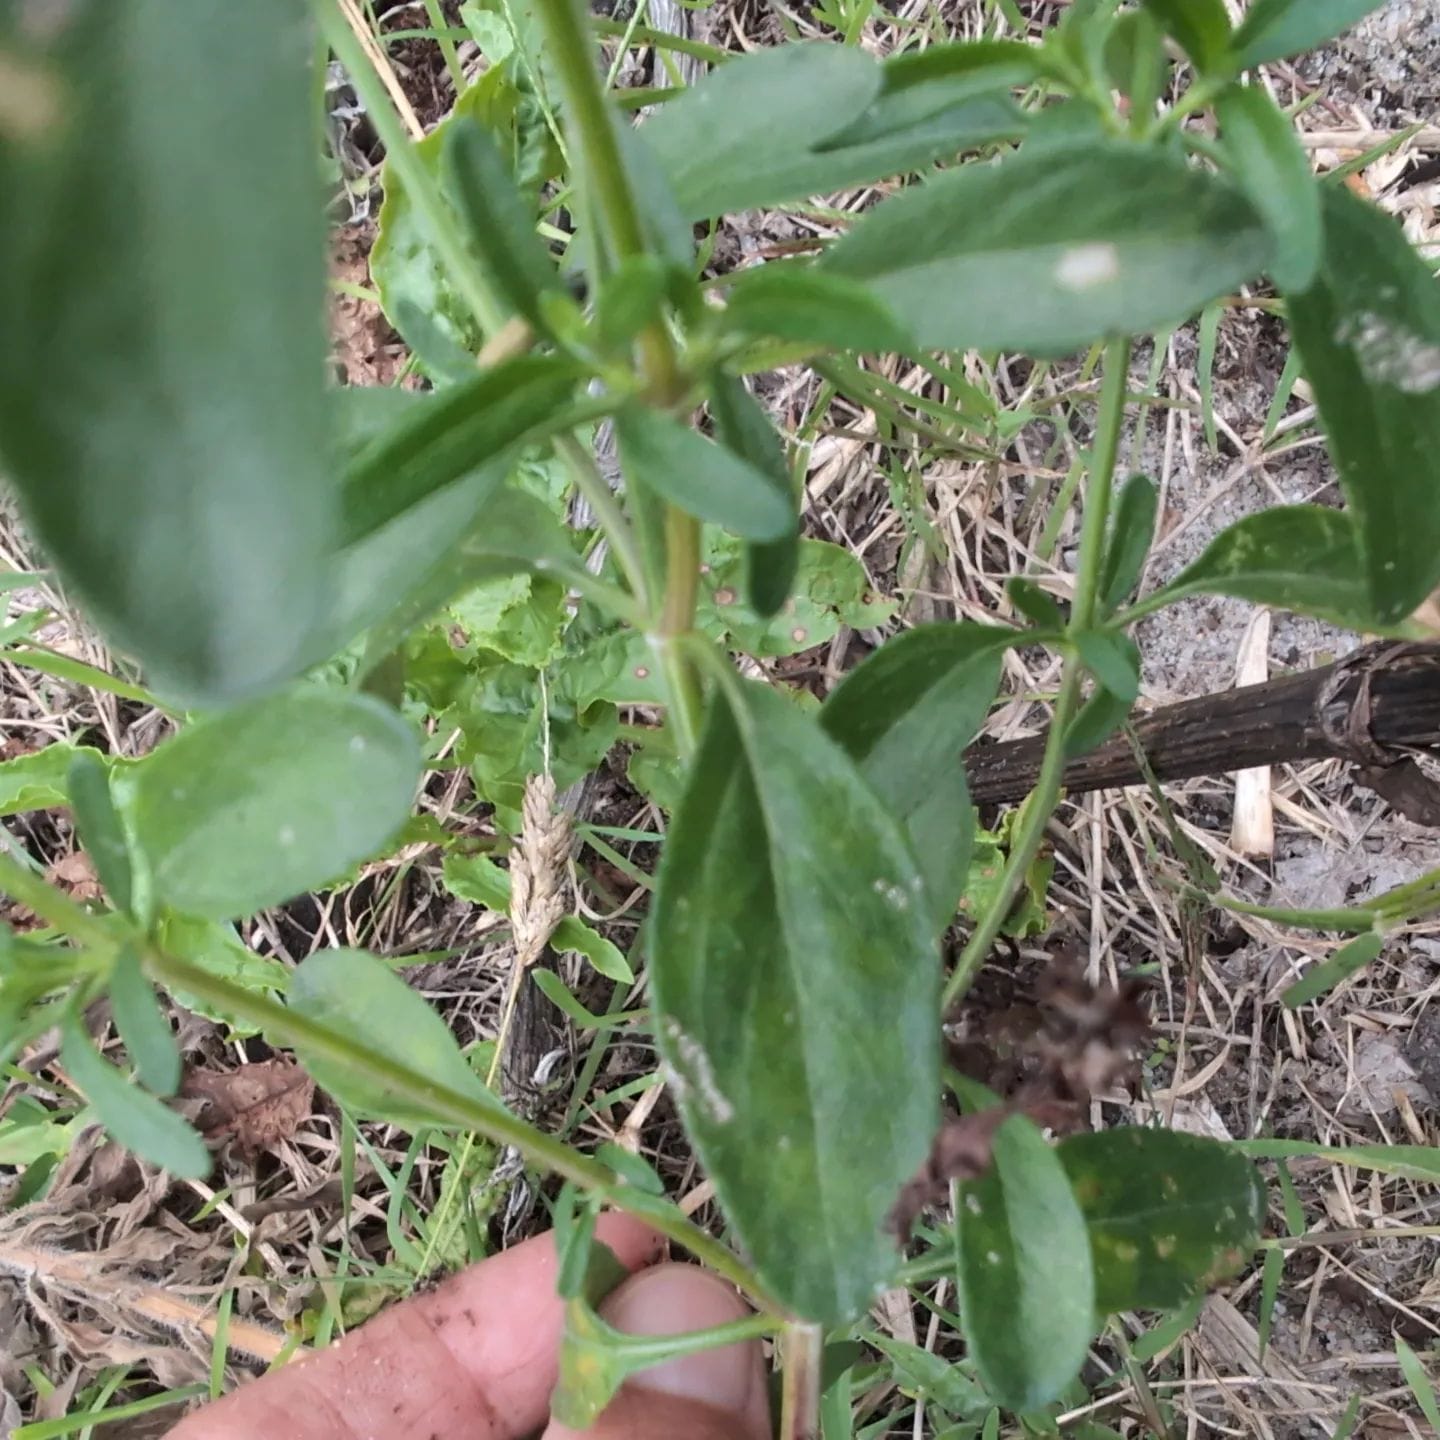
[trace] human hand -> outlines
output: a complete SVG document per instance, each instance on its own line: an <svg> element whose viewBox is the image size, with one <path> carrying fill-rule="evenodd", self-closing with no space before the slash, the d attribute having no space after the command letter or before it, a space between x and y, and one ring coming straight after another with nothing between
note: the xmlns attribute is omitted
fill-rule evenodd
<svg viewBox="0 0 1440 1440"><path fill-rule="evenodd" d="M550 1393L556 1380L564 1308L556 1293L556 1255L550 1234L532 1239L457 1275L433 1291L390 1308L328 1350L298 1360L193 1413L170 1432L169 1440L364 1440L375 1437L413 1437L417 1440L524 1440L546 1427ZM629 1381L593 1428L580 1433L550 1421L543 1440L764 1440L771 1434L762 1354L756 1341L666 1361ZM732 1288L710 1273L690 1265L655 1265L661 1245L654 1233L625 1215L602 1215L596 1233L633 1273L601 1306L602 1315L619 1329L636 1334L676 1334L735 1321L749 1312Z"/></svg>

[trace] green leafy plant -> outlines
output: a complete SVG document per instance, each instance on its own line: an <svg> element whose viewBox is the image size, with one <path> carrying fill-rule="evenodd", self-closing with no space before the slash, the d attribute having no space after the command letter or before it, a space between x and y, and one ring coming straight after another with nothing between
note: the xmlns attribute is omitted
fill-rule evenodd
<svg viewBox="0 0 1440 1440"><path fill-rule="evenodd" d="M671 1352L617 1336L594 1315L605 1264L590 1235L601 1202L632 1210L745 1289L794 1358L849 1329L896 1277L951 1273L969 1353L964 1372L907 1349L892 1361L955 1416L954 1434L995 1434L994 1406L1036 1413L1066 1392L1109 1311L1177 1308L1244 1264L1260 1239L1264 1193L1244 1150L1150 1129L1048 1140L1026 1115L993 1116L990 1163L955 1186L954 1213L907 1268L886 1216L929 1155L941 1118L941 1011L961 1001L999 936L1043 925L1043 836L1067 761L1121 726L1139 690L1134 622L1189 593L1231 594L1398 636L1440 577L1440 291L1391 221L1338 186L1318 182L1253 67L1329 39L1371 4L1261 0L1234 31L1222 3L1074 3L1044 43L941 43L878 61L850 46L799 43L731 59L632 129L601 87L591 33L574 0L540 0L519 26L475 4L461 8L492 65L430 137L413 144L332 0L312 5L323 38L350 73L388 152L376 285L433 389L331 393L323 386L321 198L309 135L308 49L290 0L197 3L180 26L162 6L75 0L49 29L0 4L0 75L24 81L1 106L0 458L47 559L150 688L181 721L179 733L136 762L63 746L0 764L0 814L68 803L109 903L86 906L49 885L15 845L0 855L0 885L41 927L0 936L0 1054L59 1024L67 1074L117 1140L184 1176L209 1165L201 1140L164 1102L179 1074L158 991L289 1047L353 1114L483 1136L567 1182L563 1287L570 1310L561 1415L594 1416L626 1374ZM589 1155L507 1111L426 1005L375 955L322 949L291 973L238 950L227 923L336 880L401 843L427 766L416 713L435 715L503 827L518 832L527 778L579 779L616 743L622 705L663 705L665 724L640 737L630 773L671 812L645 944L654 1032L694 1149L712 1178L738 1249L703 1232L619 1156ZM732 657L791 655L888 613L851 555L802 535L795 461L744 377L800 358L882 389L848 355L976 348L1052 357L1090 346L1102 368L1069 609L1018 576L1008 592L1024 622L917 626L885 642L819 705L800 688L741 679ZM1281 507L1240 522L1165 589L1133 598L1155 527L1155 486L1116 473L1134 336L1181 324L1237 288L1275 285L1340 473L1346 508ZM1039 644L1064 658L1035 794L997 833L978 831L958 756L994 703L1006 649ZM691 222L917 171L815 257L704 280ZM1289 999L1298 1005L1376 955L1387 932L1440 905L1433 878L1361 911L1273 918L1361 935ZM454 894L503 912L510 878L489 859L454 852L444 874ZM811 1434L823 1367L796 1361L782 1433ZM108 994L131 1072L103 1059L83 1025L86 1006ZM624 982L628 959L575 917L557 941ZM614 489L589 455L597 425L614 429L622 479ZM947 969L938 942L959 915L966 940ZM170 79L209 74L203 106ZM1183 125L1211 111L1218 145ZM1410 1151L1377 1160L1435 1173ZM564 174L564 214L541 187ZM555 982L572 1016L603 1024Z"/></svg>

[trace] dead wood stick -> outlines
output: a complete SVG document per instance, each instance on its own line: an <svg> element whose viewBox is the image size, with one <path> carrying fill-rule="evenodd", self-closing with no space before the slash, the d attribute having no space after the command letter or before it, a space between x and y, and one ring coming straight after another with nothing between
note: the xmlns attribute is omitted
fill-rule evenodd
<svg viewBox="0 0 1440 1440"><path fill-rule="evenodd" d="M1164 707L1134 721L1135 732L1157 779L1180 780L1258 766L1325 758L1341 758L1363 766L1362 783L1370 784L1372 773L1414 767L1414 753L1440 753L1440 644L1383 643L1367 646L1333 665ZM1042 735L1018 741L971 746L963 755L973 802L983 805L1020 800L1035 786L1046 738ZM1070 794L1143 783L1143 776L1128 738L1123 733L1067 765L1063 782Z"/></svg>

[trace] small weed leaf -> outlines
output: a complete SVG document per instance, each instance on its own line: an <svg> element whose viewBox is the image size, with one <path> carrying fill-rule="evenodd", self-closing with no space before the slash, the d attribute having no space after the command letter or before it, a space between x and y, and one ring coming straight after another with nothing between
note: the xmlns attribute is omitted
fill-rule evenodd
<svg viewBox="0 0 1440 1440"><path fill-rule="evenodd" d="M1164 152L1112 141L1066 148L1062 158L1052 147L1010 155L994 166L960 166L882 203L831 249L823 264L837 273L866 282L922 346L950 349L1015 349L1043 355L1064 354L1111 335L1147 332L1181 323L1201 306L1262 271L1271 258L1272 243L1250 205L1226 182Z"/></svg>
<svg viewBox="0 0 1440 1440"><path fill-rule="evenodd" d="M657 1014L657 1035L688 1129L736 1233L768 1287L798 1316L832 1324L862 1314L899 1256L884 1223L897 1194L925 1156L939 1118L938 950L923 900L923 882L902 831L842 749L808 717L767 686L728 682L712 704L706 732L666 842L656 896L650 974Z"/></svg>
<svg viewBox="0 0 1440 1440"><path fill-rule="evenodd" d="M1407 616L1440 582L1440 298L1440 289L1394 220L1339 186L1328 186L1324 195L1324 253L1319 280L1302 294L1286 295L1290 325L1314 394L1355 526L1374 624L1389 625Z"/></svg>
<svg viewBox="0 0 1440 1440"><path fill-rule="evenodd" d="M1059 1157L1030 1119L1016 1115L1006 1120L993 1137L993 1164L987 1174L955 1186L958 1296L968 1355L993 1402L1016 1411L1035 1410L1055 1400L1079 1372L1095 1328L1095 1286L1084 1220Z"/></svg>
<svg viewBox="0 0 1440 1440"><path fill-rule="evenodd" d="M72 765L83 756L104 764L101 752L90 747L76 746L61 742L51 744L28 754L20 754L0 763L0 817L36 810L60 807L70 803L69 778Z"/></svg>
<svg viewBox="0 0 1440 1440"><path fill-rule="evenodd" d="M1137 1309L1175 1309L1244 1266L1258 1244L1265 1213L1265 1191L1254 1165L1229 1145L1174 1131L1126 1127L1066 1138L1057 1149L1083 1214L1094 1259L1097 1306L1102 1314Z"/></svg>
<svg viewBox="0 0 1440 1440"><path fill-rule="evenodd" d="M976 1379L970 1367L947 1359L921 1347L882 1335L867 1336L867 1341L890 1360L903 1390L952 1418L962 1421L981 1422L994 1404L989 1394Z"/></svg>
<svg viewBox="0 0 1440 1440"><path fill-rule="evenodd" d="M1144 5L1179 43L1201 71L1214 70L1227 59L1227 44L1231 27L1223 0L1143 0Z"/></svg>
<svg viewBox="0 0 1440 1440"><path fill-rule="evenodd" d="M499 1105L470 1066L442 1017L381 959L364 951L341 949L315 952L295 970L287 999L291 1008L348 1039L360 1050L404 1066L440 1086L491 1105ZM358 1066L340 1063L301 1044L296 1052L314 1079L355 1115L384 1120L413 1130L429 1124L454 1124L411 1097L401 1097L384 1084L369 1080Z"/></svg>
<svg viewBox="0 0 1440 1440"><path fill-rule="evenodd" d="M242 917L330 881L357 862L377 853L406 820L420 775L420 748L408 723L370 696L313 688L215 716L189 726L134 768L133 822L139 847L147 858L157 896L186 914L219 919Z"/></svg>
<svg viewBox="0 0 1440 1440"><path fill-rule="evenodd" d="M855 48L821 44L788 44L727 62L645 123L640 133L670 181L683 214L693 220L795 200L918 168L970 146L1019 135L1025 126L1022 115L1005 94L1013 69L991 70L983 94L965 93L973 83L956 64L947 95L943 73L897 71L895 75ZM913 82L929 87L915 111L907 114L910 101L891 97ZM849 126L856 126L853 142L845 142Z"/></svg>
<svg viewBox="0 0 1440 1440"><path fill-rule="evenodd" d="M1311 1002L1333 989L1344 980L1377 958L1384 947L1384 937L1376 932L1357 936L1342 946L1327 960L1308 969L1302 978L1284 992L1282 1002L1290 1010Z"/></svg>
<svg viewBox="0 0 1440 1440"><path fill-rule="evenodd" d="M1158 492L1153 482L1144 475L1132 475L1123 487L1117 501L1101 579L1100 600L1102 614L1109 614L1125 601L1137 584L1153 539L1158 508Z"/></svg>
<svg viewBox="0 0 1440 1440"><path fill-rule="evenodd" d="M1318 47L1346 30L1365 15L1379 7L1383 0L1256 0L1232 38L1231 49L1238 67L1250 68Z"/></svg>
<svg viewBox="0 0 1440 1440"><path fill-rule="evenodd" d="M43 126L44 145L13 144L0 127L0 184L8 217L0 236L0 454L36 537L112 642L144 663L150 687L194 703L216 704L267 689L300 670L309 629L319 610L337 503L326 443L322 197L312 148L296 138L312 133L314 95L301 19L289 0L259 0L239 6L208 0L189 6L182 25L166 7L85 0L67 7L51 53L63 121ZM203 84L176 84L176 77L207 74L217 54L226 60Z"/></svg>
<svg viewBox="0 0 1440 1440"><path fill-rule="evenodd" d="M79 838L113 907L123 913L131 908L133 879L129 845L122 823L111 796L107 767L94 753L81 750L74 755L67 774L67 788Z"/></svg>
<svg viewBox="0 0 1440 1440"><path fill-rule="evenodd" d="M115 1026L144 1085L157 1095L170 1096L178 1089L181 1076L181 1054L167 1018L133 948L127 945L121 951L110 976L109 993Z"/></svg>

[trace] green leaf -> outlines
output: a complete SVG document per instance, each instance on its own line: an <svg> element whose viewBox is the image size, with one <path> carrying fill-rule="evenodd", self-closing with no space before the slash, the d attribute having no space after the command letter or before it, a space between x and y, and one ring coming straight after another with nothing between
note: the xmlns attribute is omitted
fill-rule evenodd
<svg viewBox="0 0 1440 1440"><path fill-rule="evenodd" d="M243 916L320 886L380 849L406 819L420 774L419 746L409 725L370 696L308 688L196 722L136 766L133 822L139 846L148 859L157 895L182 912L220 919Z"/></svg>
<svg viewBox="0 0 1440 1440"><path fill-rule="evenodd" d="M1335 185L1324 191L1324 255L1319 280L1304 294L1287 295L1289 323L1310 382L1352 514L1376 620L1383 625L1404 618L1440 583L1440 342L1440 290L1394 220Z"/></svg>
<svg viewBox="0 0 1440 1440"><path fill-rule="evenodd" d="M495 1107L499 1104L477 1077L441 1016L380 958L361 950L339 949L314 952L294 971L287 998L291 1009L345 1037L363 1051L404 1066L440 1086ZM353 1113L414 1129L429 1125L454 1124L413 1096L401 1096L381 1082L369 1080L358 1063L341 1063L304 1045L296 1045L297 1054L317 1082Z"/></svg>
<svg viewBox="0 0 1440 1440"><path fill-rule="evenodd" d="M113 907L120 912L128 912L132 904L132 868L128 841L111 795L108 771L96 753L80 749L73 756L67 775L67 787L78 836Z"/></svg>
<svg viewBox="0 0 1440 1440"><path fill-rule="evenodd" d="M887 1357L893 1364L897 1381L905 1393L959 1420L982 1420L993 1405L992 1399L966 1366L947 1359L921 1347L877 1333L867 1336L867 1342Z"/></svg>
<svg viewBox="0 0 1440 1440"><path fill-rule="evenodd" d="M561 633L568 616L565 587L522 573L503 575L477 584L453 600L447 609L470 644L486 649L516 663L542 669L554 658L561 648Z"/></svg>
<svg viewBox="0 0 1440 1440"><path fill-rule="evenodd" d="M1212 71L1227 59L1231 27L1223 0L1141 0L1146 8L1158 18L1164 27L1179 43L1201 71Z"/></svg>
<svg viewBox="0 0 1440 1440"><path fill-rule="evenodd" d="M551 937L551 944L558 951L578 954L587 960L596 972L616 982L633 984L635 976L623 952L589 925L572 915L564 916Z"/></svg>
<svg viewBox="0 0 1440 1440"><path fill-rule="evenodd" d="M1083 1218L1060 1158L1029 1119L1014 1115L1001 1125L994 1137L992 1166L982 1177L955 1186L958 1300L969 1355L992 1401L1006 1408L1025 1412L1051 1403L1078 1374L1095 1327L1095 1287Z"/></svg>
<svg viewBox="0 0 1440 1440"><path fill-rule="evenodd" d="M778 489L772 476L725 447L708 440L683 423L638 403L620 410L614 421L623 467L627 478L698 518L718 524L744 538L773 541L793 531L795 524L794 503L790 495Z"/></svg>
<svg viewBox="0 0 1440 1440"><path fill-rule="evenodd" d="M181 1055L173 1033L151 985L144 975L137 953L130 945L122 947L110 978L109 997L116 1028L144 1085L158 1095L171 1096L178 1090L181 1076Z"/></svg>
<svg viewBox="0 0 1440 1440"><path fill-rule="evenodd" d="M1083 1214L1094 1256L1097 1306L1103 1314L1136 1309L1171 1310L1239 1271L1258 1244L1265 1217L1265 1192L1255 1167L1232 1146L1176 1131L1125 1127L1065 1138L1058 1149Z"/></svg>
<svg viewBox="0 0 1440 1440"><path fill-rule="evenodd" d="M1100 586L1101 613L1110 614L1129 597L1137 584L1153 539L1158 508L1158 493L1153 482L1138 473L1127 480L1118 497L1106 550Z"/></svg>
<svg viewBox="0 0 1440 1440"><path fill-rule="evenodd" d="M288 986L291 970L276 959L259 956L242 943L231 925L165 912L158 917L154 931L157 944L167 954L192 963L204 971L259 994L270 996L282 994ZM171 992L178 1003L188 1010L226 1026L234 1036L244 1037L257 1033L255 1029L239 1024L206 1001L175 987Z"/></svg>
<svg viewBox="0 0 1440 1440"><path fill-rule="evenodd" d="M1113 334L1147 332L1179 324L1205 303L1258 274L1270 259L1270 241L1247 202L1227 183L1164 151L1112 141L1065 149L1022 150L993 165L957 167L882 203L833 246L823 262L828 270L865 281L923 347L1017 349L1040 354L1063 354Z"/></svg>
<svg viewBox="0 0 1440 1440"><path fill-rule="evenodd" d="M201 1138L183 1118L151 1094L129 1083L123 1072L103 1058L90 1039L78 1017L71 1016L63 1026L61 1057L71 1078L82 1091L109 1133L119 1144L181 1178L203 1178L211 1169L210 1156Z"/></svg>
<svg viewBox="0 0 1440 1440"><path fill-rule="evenodd" d="M1384 936L1372 932L1356 936L1338 949L1328 960L1307 969L1303 977L1283 993L1282 1002L1290 1010L1311 1002L1333 989L1345 979L1377 958L1384 947Z"/></svg>
<svg viewBox="0 0 1440 1440"><path fill-rule="evenodd" d="M683 215L692 220L796 200L921 167L967 147L1015 136L1023 130L1023 119L1009 98L998 94L964 95L947 103L934 75L885 69L857 49L827 44L785 44L727 62L653 116L639 132L670 180ZM921 118L911 120L894 97L914 83L929 84ZM840 143L851 125L857 126L855 143ZM994 89L1003 91L1008 81L996 75Z"/></svg>
<svg viewBox="0 0 1440 1440"><path fill-rule="evenodd" d="M1245 518L1223 531L1191 565L1144 603L1148 610L1193 594L1226 594L1265 605L1318 615L1355 629L1368 629L1371 610L1352 523L1348 515L1313 505L1278 506Z"/></svg>
<svg viewBox="0 0 1440 1440"><path fill-rule="evenodd" d="M1065 740L1065 757L1070 759L1095 749L1119 729L1128 717L1134 702L1098 683L1069 726Z"/></svg>
<svg viewBox="0 0 1440 1440"><path fill-rule="evenodd" d="M829 1323L861 1314L897 1265L897 1250L883 1228L897 1191L926 1155L938 1117L938 962L922 881L901 829L843 752L813 721L770 688L727 678L716 697L683 801L667 836L656 895L650 971L661 1050L672 1075L686 1126L737 1236L768 1286L796 1315Z"/></svg>
<svg viewBox="0 0 1440 1440"><path fill-rule="evenodd" d="M1066 623L1064 615L1055 599L1032 580L1021 577L1012 577L1005 586L1007 596L1018 611L1035 625L1045 630L1062 631Z"/></svg>
<svg viewBox="0 0 1440 1440"><path fill-rule="evenodd" d="M553 356L529 355L512 358L444 391L422 406L408 409L399 422L360 448L346 468L343 491L342 542L351 546L449 485L480 469L494 487L504 471L489 464L532 433L562 428L564 406L574 389L578 371L572 363ZM479 506L485 493L472 490L471 503Z"/></svg>
<svg viewBox="0 0 1440 1440"><path fill-rule="evenodd" d="M1026 807L1022 805L1006 812L995 832L977 826L959 910L969 919L986 914L997 896L1016 823ZM1002 928L1003 935L1018 939L1044 933L1050 924L1045 902L1055 865L1053 856L1040 855L1028 867L1022 888L1015 900Z"/></svg>
<svg viewBox="0 0 1440 1440"><path fill-rule="evenodd" d="M821 708L821 725L858 765L863 776L905 828L923 874L932 922L938 931L950 922L968 882L974 824L961 754L986 717L997 690L1004 650L1017 639L1014 631L968 623L919 626L888 641L844 679Z"/></svg>
<svg viewBox="0 0 1440 1440"><path fill-rule="evenodd" d="M1425 1418L1432 1428L1432 1432L1440 1434L1440 1408L1434 1386L1421 1361L1409 1344L1401 1336L1395 1336L1396 1352L1402 1374Z"/></svg>
<svg viewBox="0 0 1440 1440"><path fill-rule="evenodd" d="M729 293L724 315L727 327L747 334L819 345L833 349L876 352L905 349L910 341L886 307L864 286L820 269L814 265L791 262L770 264L741 271Z"/></svg>
<svg viewBox="0 0 1440 1440"><path fill-rule="evenodd" d="M1106 70L1112 87L1130 98L1130 115L1139 118L1152 117L1171 68L1162 42L1160 29L1152 15L1142 9L1122 13L1114 17L1106 39L1104 54Z"/></svg>
<svg viewBox="0 0 1440 1440"><path fill-rule="evenodd" d="M1258 1311L1257 1340L1257 1361L1263 1365L1270 1338L1279 1286L1283 1273L1285 1257L1284 1252L1278 1248L1266 1249L1263 1260L1261 1290Z"/></svg>
<svg viewBox="0 0 1440 1440"><path fill-rule="evenodd" d="M446 191L468 223L468 236L500 298L537 328L543 327L538 296L559 284L556 269L536 232L536 218L514 185L512 174L490 132L478 121L463 113L441 125L442 168Z"/></svg>
<svg viewBox="0 0 1440 1440"><path fill-rule="evenodd" d="M243 6L200 0L180 24L166 7L81 0L49 28L46 54L5 51L5 64L32 76L56 110L57 122L0 132L0 185L8 214L0 239L0 454L36 537L111 641L143 662L153 687L195 702L215 703L271 686L299 668L306 633L318 610L336 503L325 446L322 197L311 146L314 96L303 29L290 0L260 0ZM176 77L203 75L204 84L176 84Z"/></svg>
<svg viewBox="0 0 1440 1440"><path fill-rule="evenodd" d="M1232 37L1231 48L1236 63L1243 68L1250 68L1318 47L1342 32L1381 4L1383 0L1256 0Z"/></svg>
<svg viewBox="0 0 1440 1440"><path fill-rule="evenodd" d="M1274 257L1269 268L1276 284L1289 293L1309 288L1319 269L1322 247L1321 188L1291 123L1262 86L1233 84L1218 97L1214 105L1221 128L1221 140L1233 176L1268 227L1274 244Z"/></svg>
<svg viewBox="0 0 1440 1440"><path fill-rule="evenodd" d="M1177 1310L1136 1337L1132 1345L1134 1358L1145 1364L1165 1353L1197 1324L1204 1302L1204 1296L1197 1295Z"/></svg>
<svg viewBox="0 0 1440 1440"><path fill-rule="evenodd" d="M71 765L82 756L101 762L101 752L92 748L57 742L33 752L19 755L0 763L0 816L65 806L70 803L68 781Z"/></svg>
<svg viewBox="0 0 1440 1440"><path fill-rule="evenodd" d="M769 477L776 490L798 512L783 442L766 412L739 378L718 373L711 382L709 402L719 441L753 468ZM797 512L791 532L772 542L749 544L745 550L746 593L757 616L767 620L781 610L794 588L801 555Z"/></svg>
<svg viewBox="0 0 1440 1440"><path fill-rule="evenodd" d="M1105 690L1127 705L1133 704L1139 693L1139 653L1134 643L1122 634L1106 631L1088 631L1075 636L1076 647L1082 660Z"/></svg>
<svg viewBox="0 0 1440 1440"><path fill-rule="evenodd" d="M1238 1153L1259 1159L1321 1158L1402 1177L1433 1181L1440 1178L1440 1151L1434 1147L1415 1145L1370 1145L1330 1146L1295 1140L1260 1138L1233 1142Z"/></svg>
<svg viewBox="0 0 1440 1440"><path fill-rule="evenodd" d="M607 350L615 351L629 344L640 331L660 316L671 277L670 267L658 256L645 254L627 258L603 278L595 312L595 327L600 342Z"/></svg>

